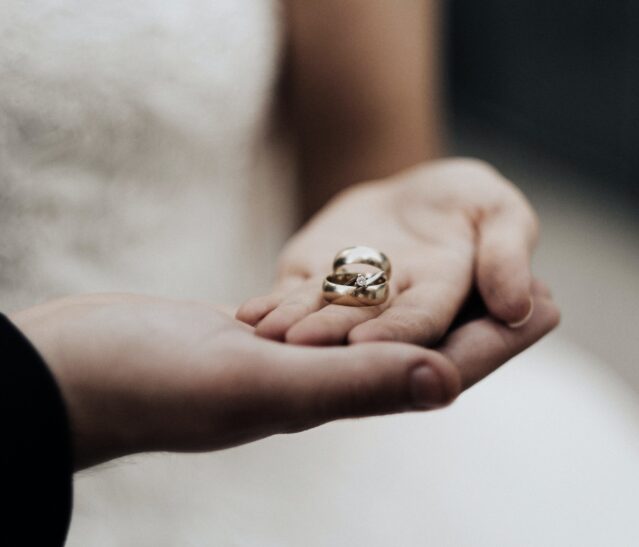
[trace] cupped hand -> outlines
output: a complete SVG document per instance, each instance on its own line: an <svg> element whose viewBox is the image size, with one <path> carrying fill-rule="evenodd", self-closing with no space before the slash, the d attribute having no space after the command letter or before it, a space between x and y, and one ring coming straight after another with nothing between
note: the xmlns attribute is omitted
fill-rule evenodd
<svg viewBox="0 0 639 547"><path fill-rule="evenodd" d="M262 337L307 345L326 345L386 340L433 345L446 333L472 287L476 285L491 315L498 320L515 327L524 324L532 314L530 259L538 231L535 213L521 193L488 164L475 160L458 159L442 161L416 167L387 180L357 185L337 196L290 241L281 257L278 283L272 294L251 299L238 310L237 318L253 326ZM391 296L384 305L359 308L328 304L321 297L321 281L330 270L333 257L339 250L356 245L375 247L387 254L392 263Z"/></svg>
<svg viewBox="0 0 639 547"><path fill-rule="evenodd" d="M452 401L458 394L552 329L558 319L556 310L543 289L537 289L533 318L523 329L511 330L487 317L469 322L453 331L436 351L408 344L381 342L329 348L311 348L279 343L255 336L253 329L204 303L176 301L129 295L103 295L74 297L45 304L10 315L11 319L40 352L58 382L68 410L77 469L125 454L155 450L190 451L212 450L245 443L274 434L300 431L336 419L436 408Z"/></svg>

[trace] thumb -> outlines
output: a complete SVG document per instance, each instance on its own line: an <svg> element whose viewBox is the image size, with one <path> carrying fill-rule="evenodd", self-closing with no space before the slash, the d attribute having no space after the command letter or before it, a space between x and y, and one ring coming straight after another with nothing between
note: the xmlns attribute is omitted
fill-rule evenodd
<svg viewBox="0 0 639 547"><path fill-rule="evenodd" d="M336 419L369 416L435 408L450 403L460 392L461 384L458 370L450 360L437 352L406 344L378 342L343 347L323 348L312 348L296 346L282 346L282 352L286 354L279 364L278 370L281 382L277 382L287 408L288 424L287 431L299 431Z"/></svg>

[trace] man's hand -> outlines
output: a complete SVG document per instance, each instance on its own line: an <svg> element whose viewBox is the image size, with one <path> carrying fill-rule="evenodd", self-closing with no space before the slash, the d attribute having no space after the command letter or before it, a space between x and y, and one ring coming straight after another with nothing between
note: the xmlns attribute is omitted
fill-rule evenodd
<svg viewBox="0 0 639 547"><path fill-rule="evenodd" d="M356 186L337 196L293 238L283 253L278 284L272 294L250 300L239 309L237 318L253 326L262 337L307 345L325 345L371 341L399 341L433 346L446 333L475 282L491 315L505 324L520 326L532 315L530 257L537 238L537 221L533 211L521 193L490 166L475 160L458 159L438 162L414 168L390 179ZM356 308L326 304L321 297L321 281L330 270L334 253L353 245L372 246L386 253L392 262L391 296L384 305Z"/></svg>
<svg viewBox="0 0 639 547"><path fill-rule="evenodd" d="M50 367L61 389L70 417L76 468L80 468L129 453L156 450L189 451L213 450L245 443L277 433L297 432L336 419L436 408L451 402L458 394L553 328L559 318L543 287L536 288L534 316L523 329L511 330L488 318L473 320L450 334L437 351L399 343L369 343L346 347L312 348L283 344L255 336L253 329L206 304L126 295L102 295L68 298L12 314L10 318L33 343Z"/></svg>

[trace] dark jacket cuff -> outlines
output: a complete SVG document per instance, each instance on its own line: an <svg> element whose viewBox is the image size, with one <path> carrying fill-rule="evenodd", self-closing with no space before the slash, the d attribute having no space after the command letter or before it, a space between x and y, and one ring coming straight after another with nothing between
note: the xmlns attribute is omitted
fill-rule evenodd
<svg viewBox="0 0 639 547"><path fill-rule="evenodd" d="M58 546L64 544L70 520L72 501L72 462L69 423L61 393L52 374L38 352L26 338L4 315L0 314L0 406L2 446L0 453L1 468L3 476L1 495L4 500L4 522L0 529L1 544L16 546Z"/></svg>

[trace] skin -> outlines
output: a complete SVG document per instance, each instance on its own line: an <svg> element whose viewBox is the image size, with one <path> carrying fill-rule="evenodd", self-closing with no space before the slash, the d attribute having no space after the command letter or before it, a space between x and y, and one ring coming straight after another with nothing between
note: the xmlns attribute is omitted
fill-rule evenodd
<svg viewBox="0 0 639 547"><path fill-rule="evenodd" d="M316 212L335 194L356 182L387 177L410 166L443 155L442 99L439 54L440 3L435 0L404 0L397 2L382 0L323 0L319 2L291 0L285 4L288 35L282 101L283 110L294 135L300 210L304 219Z"/></svg>
<svg viewBox="0 0 639 547"><path fill-rule="evenodd" d="M478 287L492 316L508 324L520 324L531 315L529 260L537 237L537 218L519 191L490 167L480 162L458 159L430 166L428 162L444 153L440 54L440 3L433 0L409 0L391 3L384 0L328 0L321 2L286 2L288 36L283 98L284 112L295 134L300 204L304 219L322 209L289 244L282 255L277 284L271 294L251 300L239 309L238 318L254 326L263 337L303 344L322 345L371 340L395 340L425 344L434 344L445 332L474 284ZM357 310L325 305L318 293L336 251L357 244L378 247L391 257L397 275L393 281L394 295L387 306ZM378 182L353 185L357 180Z"/></svg>
<svg viewBox="0 0 639 547"><path fill-rule="evenodd" d="M451 402L456 396L555 327L559 316L544 286L535 286L535 314L524 328L514 331L487 317L476 319L453 330L434 351L407 344L378 342L345 347L310 348L274 342L255 336L252 329L208 304L120 294L79 296L47 303L9 316L39 351L54 374L66 402L71 428L76 470L130 453L155 450L188 451L214 450L250 442L273 434L298 432L332 420L437 408Z"/></svg>
<svg viewBox="0 0 639 547"><path fill-rule="evenodd" d="M358 0L291 1L287 2L287 63L281 88L285 115L295 135L301 210L306 218L332 197L338 196L293 239L282 256L279 285L272 295L250 301L238 313L239 322L206 303L177 301L129 295L98 295L74 297L30 308L9 316L43 355L60 386L70 417L76 469L130 453L157 450L190 451L222 449L275 434L296 432L334 420L442 407L556 326L560 317L544 285L529 282L528 259L536 233L534 216L519 193L490 168L477 162L457 161L401 171L442 154L437 38L438 17L435 0ZM363 310L323 306L317 299L319 283L337 250L357 243L370 244L387 252L394 264L393 299L381 308ZM491 313L450 327L474 281L478 286ZM339 344L347 340L362 343L318 349L269 339L308 344ZM519 329L510 329L502 322L522 318L526 312L531 318ZM350 187L356 181L377 181Z"/></svg>
<svg viewBox="0 0 639 547"><path fill-rule="evenodd" d="M386 340L433 346L445 335L475 283L491 316L507 324L520 324L529 318L532 310L530 259L537 237L537 219L532 209L519 191L490 166L479 161L455 159L421 165L388 179L359 185L340 194L302 229L289 243L282 254L278 284L270 295L251 299L237 310L237 318L255 327L258 334L266 338L299 344L325 345ZM392 262L391 296L384 305L356 308L326 303L321 296L321 281L330 270L334 253L352 245L368 245L384 251Z"/></svg>

